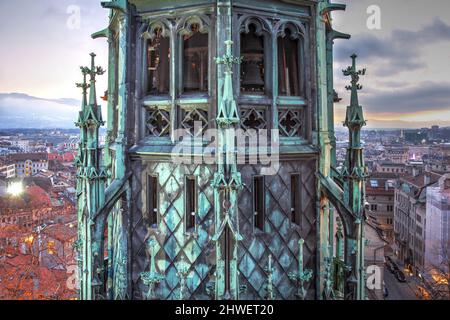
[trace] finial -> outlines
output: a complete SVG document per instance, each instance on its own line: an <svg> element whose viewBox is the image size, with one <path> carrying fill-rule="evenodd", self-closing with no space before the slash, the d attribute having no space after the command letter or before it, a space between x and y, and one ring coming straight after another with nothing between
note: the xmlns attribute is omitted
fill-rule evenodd
<svg viewBox="0 0 450 320"><path fill-rule="evenodd" d="M346 86L347 91L348 90L361 90L362 86L358 83L361 75L365 75L366 74L366 70L365 68L361 70L357 70L356 65L357 54L353 54L350 56L352 60L352 66L349 66L347 69L343 70L344 77L345 76L351 76L352 80L351 81L351 86Z"/></svg>
<svg viewBox="0 0 450 320"><path fill-rule="evenodd" d="M187 278L189 274L189 267L187 263L185 261L184 256L181 256L180 262L178 263L177 270L178 268L177 276L179 277L180 281L179 301L180 300L184 300Z"/></svg>
<svg viewBox="0 0 450 320"><path fill-rule="evenodd" d="M324 260L325 267L324 270L324 288L323 295L326 300L333 300L334 298L333 284L332 269L332 264L333 262L331 257L325 257ZM331 246L329 246L329 247L331 251Z"/></svg>
<svg viewBox="0 0 450 320"><path fill-rule="evenodd" d="M88 84L87 83L86 79L88 72L89 74L89 69L86 67L80 67L81 72L83 76L83 82L81 83L76 83L76 87L78 88L82 88L83 89L83 93L87 93L86 92L90 85Z"/></svg>
<svg viewBox="0 0 450 320"><path fill-rule="evenodd" d="M86 71L90 74L91 78L91 81L94 80L96 75L102 75L106 72L105 71L102 67L95 67L95 60L96 54L94 53L90 53L91 59L91 67L90 69L86 68Z"/></svg>
<svg viewBox="0 0 450 320"><path fill-rule="evenodd" d="M351 76L351 84L345 87L347 90L351 91L351 97L350 104L347 109L346 119L343 126L352 127L354 131L356 128L360 128L366 124L364 117L362 108L359 104L358 93L363 87L358 83L361 76L366 74L366 69L358 70L356 66L356 60L358 56L354 54L350 56L352 60L352 65L343 71L344 76ZM354 142L359 145L359 140Z"/></svg>
<svg viewBox="0 0 450 320"><path fill-rule="evenodd" d="M308 283L311 279L313 275L313 271L310 269L304 269L303 252L303 248L305 242L303 238L300 238L298 242L299 247L298 258L299 264L298 268L298 272L292 272L288 274L290 279L297 282L298 289L296 296L303 300L306 298L307 290L305 287L305 283Z"/></svg>
<svg viewBox="0 0 450 320"><path fill-rule="evenodd" d="M273 259L271 254L270 253L268 260L268 266L264 269L267 273L266 293L266 299L269 300L274 300L275 298L273 278L275 276L273 275L275 270L273 266Z"/></svg>
<svg viewBox="0 0 450 320"><path fill-rule="evenodd" d="M216 122L219 126L224 127L230 125L239 123L239 117L236 103L234 99L233 92L232 74L233 64L241 64L242 58L240 57L234 57L232 54L232 46L233 42L229 40L224 41L227 48L225 54L221 57L216 57L215 60L218 65L223 64L225 68L225 75L222 100L219 105L218 113L216 118Z"/></svg>
<svg viewBox="0 0 450 320"><path fill-rule="evenodd" d="M91 67L89 68L85 67L84 71L90 75L90 88L89 101L89 105L93 106L97 106L96 95L96 91L95 84L96 80L95 80L97 75L102 75L106 72L105 71L102 67L95 66L95 60L96 54L94 53L90 53L91 59Z"/></svg>
<svg viewBox="0 0 450 320"><path fill-rule="evenodd" d="M242 57L236 57L232 56L232 49L233 41L229 40L224 41L224 42L226 46L226 54L220 58L218 57L215 58L216 63L225 65L226 71L227 72L232 73L232 68L233 64L240 64L242 61Z"/></svg>
<svg viewBox="0 0 450 320"><path fill-rule="evenodd" d="M156 247L158 243L155 237L153 235L147 242L147 251L150 256L150 266L148 272L143 272L140 274L142 280L145 285L150 286L146 295L147 299L156 299L155 289L156 285L160 283L164 278L161 274L157 272L156 267L155 259L156 253Z"/></svg>
<svg viewBox="0 0 450 320"><path fill-rule="evenodd" d="M79 114L79 117L77 123L76 121L76 125L80 125L83 120L84 115L84 111L87 105L87 91L90 86L91 85L87 83L87 75L89 72L89 68L80 66L80 69L83 76L83 82L81 83L76 83L76 87L82 89L82 107L81 105L82 110Z"/></svg>

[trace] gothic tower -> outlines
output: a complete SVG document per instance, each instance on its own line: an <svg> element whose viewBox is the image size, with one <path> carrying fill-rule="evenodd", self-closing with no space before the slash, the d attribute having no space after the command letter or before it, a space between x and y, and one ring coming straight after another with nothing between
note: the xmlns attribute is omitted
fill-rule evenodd
<svg viewBox="0 0 450 320"><path fill-rule="evenodd" d="M81 71L83 76L83 83L77 84L83 90L82 97L82 107L76 124L80 129L80 139L77 157L75 161L77 168L77 197L78 219L78 237L80 241L76 242L80 264L78 273L80 278L81 296L82 299L93 299L91 288L96 285L95 281L99 281L93 273L91 268L92 260L97 258L99 253L96 247L96 242L93 233L95 233L95 226L91 224L98 209L103 205L104 199L104 191L107 175L101 159L101 150L99 144L99 128L104 124L101 113L101 109L96 100L96 76L104 73L103 68L95 66L95 54L91 53L91 67L81 67ZM89 85L85 79L89 75ZM89 88L89 101L86 93Z"/></svg>
<svg viewBox="0 0 450 320"><path fill-rule="evenodd" d="M101 164L97 140L99 118L90 125L85 124L85 112L100 115L95 100L90 101L78 124L81 129L79 190L81 299L330 299L338 297L361 300L361 281L354 287L354 271L361 269L358 247L349 247L354 243L353 220L363 213L357 204L363 197L360 181L340 174L336 168L333 108L334 99L332 46L335 39L350 37L332 30L331 11L345 9L344 5L330 4L328 0L281 0L173 1L117 0L101 4L110 11L109 27L94 34L93 38L107 38L109 47L107 106L107 133ZM83 74L91 76L91 95L95 93L95 75L102 73L93 66ZM342 226L335 240L333 225L336 214ZM355 144L349 167L359 166ZM95 179L85 175L86 168L97 168ZM94 146L98 157L84 163L84 155L94 153ZM357 131L352 121L350 130ZM353 196L343 196L351 190Z"/></svg>
<svg viewBox="0 0 450 320"><path fill-rule="evenodd" d="M353 229L353 237L352 242L348 242L349 247L346 250L355 252L352 257L354 268L351 272L355 282L353 287L356 292L356 298L360 299L364 299L365 284L364 267L364 233L363 235L365 217L364 214L364 196L365 180L368 176L368 170L364 163L363 152L360 135L362 127L366 125L361 104L359 106L358 91L363 87L358 83L361 75L365 74L366 70L357 70L356 65L356 54L351 56L352 60L352 65L343 71L344 75L351 77L351 85L345 88L351 92L351 97L350 104L347 108L344 126L348 127L349 131L349 145L347 149L346 160L343 167L342 175L344 182L344 186L345 202L354 214L355 218Z"/></svg>

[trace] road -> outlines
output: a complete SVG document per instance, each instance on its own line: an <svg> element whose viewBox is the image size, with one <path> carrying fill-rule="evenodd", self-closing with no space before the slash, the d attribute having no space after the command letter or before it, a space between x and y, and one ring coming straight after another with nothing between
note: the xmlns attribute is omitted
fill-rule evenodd
<svg viewBox="0 0 450 320"><path fill-rule="evenodd" d="M413 288L415 287L414 282L408 279L406 283L400 283L390 271L385 267L384 270L384 280L389 294L386 300L418 300Z"/></svg>

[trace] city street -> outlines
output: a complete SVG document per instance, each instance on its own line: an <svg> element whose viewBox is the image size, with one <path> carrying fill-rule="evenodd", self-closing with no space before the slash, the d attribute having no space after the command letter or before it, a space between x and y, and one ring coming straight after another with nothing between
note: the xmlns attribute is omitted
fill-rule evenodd
<svg viewBox="0 0 450 320"><path fill-rule="evenodd" d="M413 280L408 279L406 283L400 283L390 271L385 267L384 270L384 280L389 294L386 300L418 300L413 288L415 287Z"/></svg>

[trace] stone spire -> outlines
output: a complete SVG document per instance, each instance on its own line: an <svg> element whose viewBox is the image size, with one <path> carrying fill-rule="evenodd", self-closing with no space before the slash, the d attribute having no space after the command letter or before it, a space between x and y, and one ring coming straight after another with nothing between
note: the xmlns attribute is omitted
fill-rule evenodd
<svg viewBox="0 0 450 320"><path fill-rule="evenodd" d="M212 184L214 188L215 208L215 234L213 239L216 243L216 260L215 295L216 299L238 299L240 291L237 262L238 258L237 252L238 242L243 239L239 232L239 224L237 200L238 191L242 188L241 176L237 169L237 158L234 141L234 131L240 121L233 92L232 74L233 66L241 61L232 55L231 26L231 1L227 1L218 5L218 20L224 28L221 36L218 40L219 45L218 50L220 57L215 59L218 66L218 107L216 121L218 134L217 153L217 169Z"/></svg>
<svg viewBox="0 0 450 320"><path fill-rule="evenodd" d="M90 69L86 68L87 73L90 75L90 82L89 86L90 90L89 95L89 102L86 115L85 113L85 121L89 121L91 124L95 123L98 127L104 124L102 119L101 110L100 105L99 107L97 103L96 90L95 82L96 84L96 75L103 75L105 72L102 67L95 67L95 59L96 55L93 53L91 53L91 65Z"/></svg>
<svg viewBox="0 0 450 320"><path fill-rule="evenodd" d="M368 170L364 163L363 152L360 136L362 127L366 125L362 108L359 104L358 97L358 92L363 87L358 83L361 75L365 75L366 70L357 70L356 65L357 54L351 55L352 65L343 71L343 75L351 77L351 84L345 88L351 92L351 99L350 104L347 108L344 126L348 127L349 133L349 145L347 149L346 160L342 171L342 175L344 182L344 201L351 210L354 216L354 220L352 235L347 243L347 253L350 253L350 261L352 261L352 266L347 277L347 292L352 299L363 300L365 296L364 249L364 223L365 217L364 212L365 180L368 175Z"/></svg>
<svg viewBox="0 0 450 320"><path fill-rule="evenodd" d="M350 104L347 108L346 113L346 117L343 125L349 128L349 147L347 150L347 156L343 174L344 178L349 175L353 176L359 179L364 179L367 173L364 163L361 145L361 140L360 136L362 127L366 125L366 122L364 118L363 109L361 105L359 105L358 92L363 87L358 83L361 75L365 75L367 69L357 70L356 65L357 54L351 55L352 61L352 66L350 66L345 70L343 70L343 75L351 77L351 85L345 87L347 90L351 91L351 99Z"/></svg>
<svg viewBox="0 0 450 320"><path fill-rule="evenodd" d="M225 73L224 86L222 100L219 105L218 115L215 121L220 125L227 125L239 123L240 120L238 115L236 102L233 95L232 74L233 65L241 62L241 58L239 58L232 56L232 46L233 42L230 40L225 40L226 50L226 54L221 58L216 58L217 64L223 64L225 68L224 75Z"/></svg>
<svg viewBox="0 0 450 320"><path fill-rule="evenodd" d="M345 76L351 76L351 85L345 87L347 90L351 91L351 97L350 106L347 107L346 117L344 125L348 127L352 130L359 130L366 125L364 118L362 106L359 105L358 91L362 89L362 85L358 83L361 75L365 75L367 69L357 70L356 65L356 60L357 56L355 53L351 56L352 60L352 66L350 66L345 70L342 71Z"/></svg>
<svg viewBox="0 0 450 320"><path fill-rule="evenodd" d="M86 67L80 67L81 72L83 76L83 81L82 83L78 83L77 82L76 87L82 89L82 98L81 111L79 111L79 114L77 122L75 124L79 127L84 121L86 111L87 103L87 90L88 90L90 86L87 82L87 76L90 70Z"/></svg>
<svg viewBox="0 0 450 320"><path fill-rule="evenodd" d="M99 281L98 276L99 252L91 222L98 209L104 203L104 193L107 174L102 164L101 153L101 149L99 145L99 129L104 123L101 116L101 110L96 101L95 77L104 73L103 69L99 67L95 67L95 54L91 54L91 68L85 67L81 67L81 71L83 76L83 83L77 85L82 91L82 101L81 110L76 124L80 129L80 141L76 163L78 168L77 172L78 210L78 233L77 248L81 279L80 298L88 300L95 298L95 292L94 287ZM87 75L90 75L89 84L87 84ZM90 89L88 101L87 97L87 90Z"/></svg>

